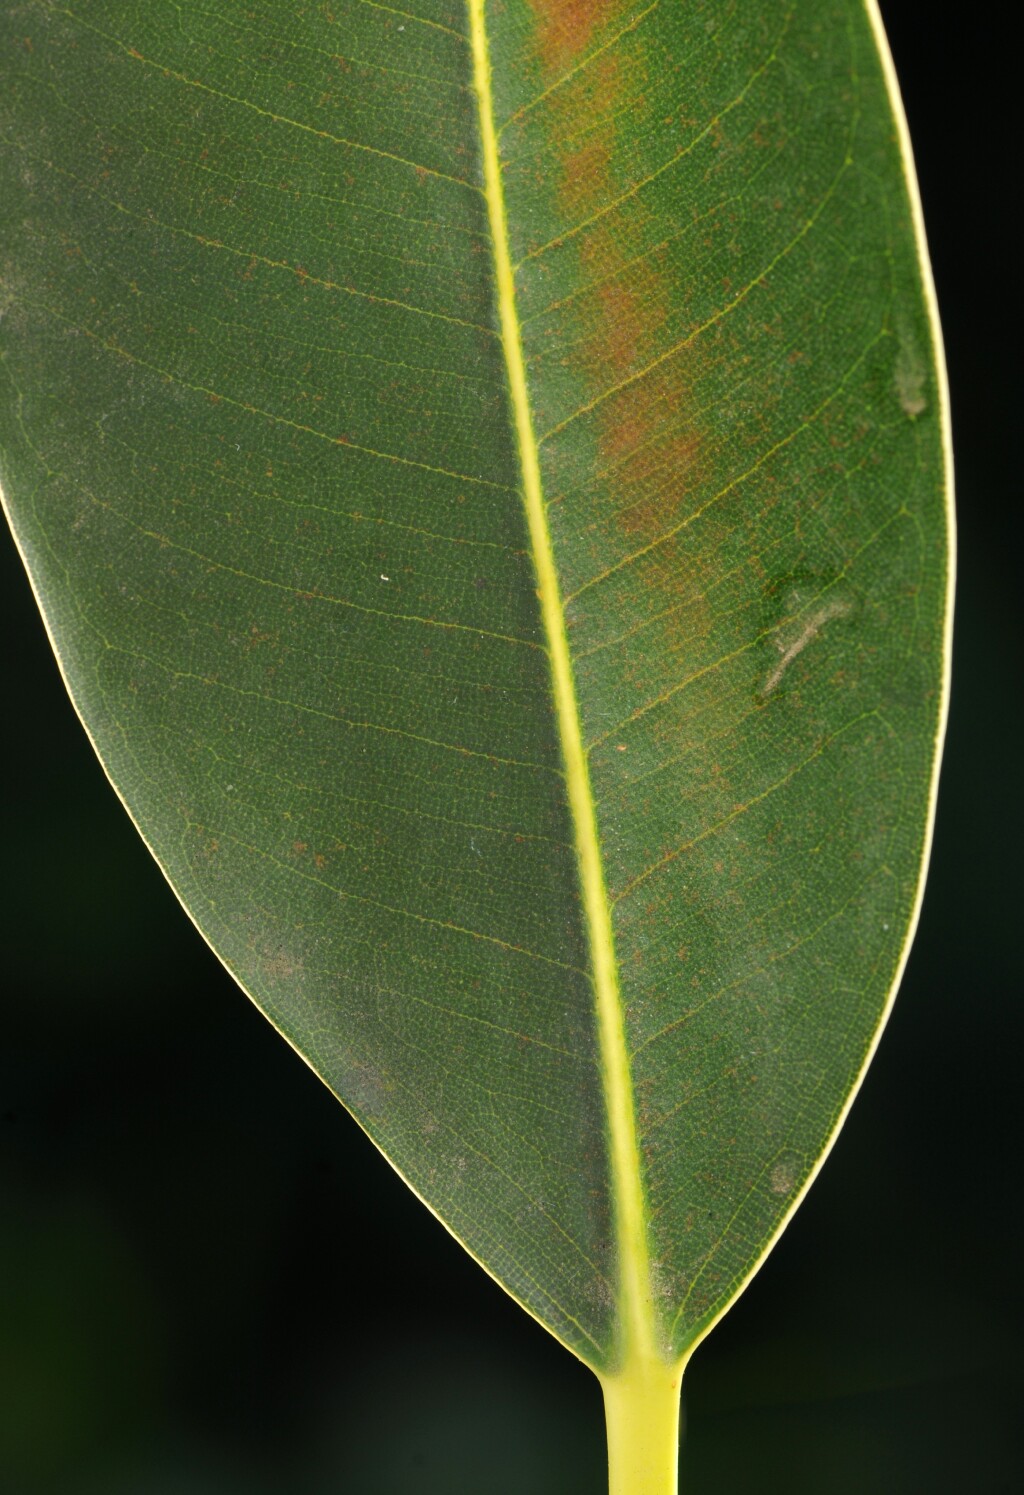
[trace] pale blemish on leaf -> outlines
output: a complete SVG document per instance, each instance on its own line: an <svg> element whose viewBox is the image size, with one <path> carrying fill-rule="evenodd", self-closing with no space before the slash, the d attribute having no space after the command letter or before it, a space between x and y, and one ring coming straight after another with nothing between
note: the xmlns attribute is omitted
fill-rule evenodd
<svg viewBox="0 0 1024 1495"><path fill-rule="evenodd" d="M273 948L267 947L264 952L263 969L268 980L275 985L285 985L295 980L302 970L302 959L293 956L283 948Z"/></svg>
<svg viewBox="0 0 1024 1495"><path fill-rule="evenodd" d="M912 420L924 412L927 404L924 394L927 372L927 367L915 339L907 329L901 328L899 332L899 350L897 356L894 376L896 392L902 409Z"/></svg>
<svg viewBox="0 0 1024 1495"><path fill-rule="evenodd" d="M796 1184L799 1174L799 1169L796 1159L792 1157L784 1157L775 1163L770 1174L770 1187L773 1194L780 1195L786 1195L791 1193Z"/></svg>
<svg viewBox="0 0 1024 1495"><path fill-rule="evenodd" d="M799 632L787 642L784 638L777 638L775 642L780 658L766 677L761 688L761 696L768 696L776 689L789 665L811 643L830 620L850 612L850 603L835 596L812 613L803 624Z"/></svg>
<svg viewBox="0 0 1024 1495"><path fill-rule="evenodd" d="M348 1074L349 1092L354 1109L365 1116L375 1117L383 1113L387 1091L390 1087L377 1067L366 1061L360 1060L353 1065Z"/></svg>

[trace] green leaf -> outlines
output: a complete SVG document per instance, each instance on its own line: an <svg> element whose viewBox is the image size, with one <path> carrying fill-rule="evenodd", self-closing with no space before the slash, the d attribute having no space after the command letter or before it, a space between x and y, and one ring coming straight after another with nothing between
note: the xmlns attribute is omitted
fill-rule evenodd
<svg viewBox="0 0 1024 1495"><path fill-rule="evenodd" d="M949 469L940 350L904 126L873 0L682 6L674 0L423 0L416 11L358 0L314 5L34 0L3 16L1 474L6 504L71 693L114 784L197 926L241 984L469 1251L545 1326L602 1376L611 1414L652 1376L675 1393L685 1358L755 1272L825 1155L878 1040L917 914L946 700Z"/></svg>

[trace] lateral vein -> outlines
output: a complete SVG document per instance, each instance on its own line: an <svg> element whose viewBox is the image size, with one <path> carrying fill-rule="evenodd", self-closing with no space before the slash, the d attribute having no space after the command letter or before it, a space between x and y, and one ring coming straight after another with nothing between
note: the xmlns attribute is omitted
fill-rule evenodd
<svg viewBox="0 0 1024 1495"><path fill-rule="evenodd" d="M607 1121L618 1275L619 1355L622 1360L663 1358L654 1316L641 1160L609 901L605 884L594 801L582 733L560 589L545 506L537 440L529 398L510 247L492 95L490 54L485 15L486 0L468 0L475 82L479 103L484 188L493 245L499 319L522 474L523 498L552 673L552 688L564 765L593 971L601 1070Z"/></svg>

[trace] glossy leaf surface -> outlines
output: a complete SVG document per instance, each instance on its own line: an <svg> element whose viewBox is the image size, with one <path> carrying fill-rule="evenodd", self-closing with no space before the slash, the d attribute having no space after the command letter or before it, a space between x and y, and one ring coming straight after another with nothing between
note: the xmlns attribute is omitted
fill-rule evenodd
<svg viewBox="0 0 1024 1495"><path fill-rule="evenodd" d="M39 0L7 12L2 27L2 476L5 498L73 696L115 784L193 918L239 981L472 1253L549 1329L598 1370L613 1369L637 1313L666 1359L683 1355L753 1271L825 1150L882 1024L917 906L943 701L947 574L941 391L911 197L872 16L857 0L722 4L422 0L415 12L355 0L322 5Z"/></svg>

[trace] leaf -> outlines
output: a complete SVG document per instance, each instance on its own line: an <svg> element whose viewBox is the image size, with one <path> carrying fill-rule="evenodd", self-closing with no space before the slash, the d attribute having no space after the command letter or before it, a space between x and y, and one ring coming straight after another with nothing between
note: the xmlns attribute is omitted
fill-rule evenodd
<svg viewBox="0 0 1024 1495"><path fill-rule="evenodd" d="M908 148L875 7L850 0L708 6L590 0L424 0L416 13L359 0L329 6L33 2L4 16L2 465L4 498L73 698L115 786L194 921L229 969L449 1229L528 1311L602 1376L610 1406L641 1364L675 1392L684 1360L762 1262L827 1151L880 1035L917 914L945 702L949 467L939 349Z"/></svg>

